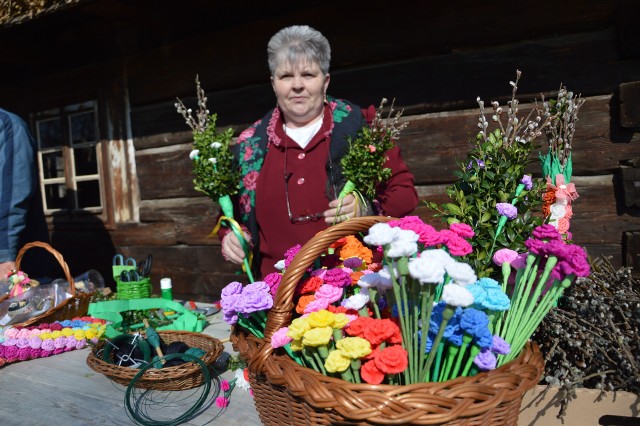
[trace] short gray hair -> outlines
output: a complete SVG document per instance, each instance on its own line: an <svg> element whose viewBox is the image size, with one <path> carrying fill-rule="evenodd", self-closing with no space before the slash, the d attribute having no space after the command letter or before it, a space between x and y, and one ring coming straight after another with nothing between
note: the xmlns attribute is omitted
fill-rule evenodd
<svg viewBox="0 0 640 426"><path fill-rule="evenodd" d="M309 60L318 64L323 74L328 75L331 57L331 49L328 41L324 35L318 31L305 25L301 26L292 26L284 28L277 32L269 41L267 50L268 56L268 63L272 77L278 65L285 63L296 63L303 59Z"/></svg>

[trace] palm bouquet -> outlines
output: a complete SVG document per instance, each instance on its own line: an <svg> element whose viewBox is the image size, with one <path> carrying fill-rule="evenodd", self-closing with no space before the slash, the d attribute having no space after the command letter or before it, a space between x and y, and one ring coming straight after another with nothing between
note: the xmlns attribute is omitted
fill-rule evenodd
<svg viewBox="0 0 640 426"><path fill-rule="evenodd" d="M245 239L240 225L235 221L231 196L236 195L239 190L240 172L235 163L230 147L233 136L233 129L230 128L220 133L216 127L217 115L210 113L207 107L207 98L201 86L198 75L195 77L198 106L194 116L193 110L185 106L182 100L178 98L175 107L184 118L188 126L192 129L193 139L193 148L188 156L193 164L193 172L195 176L193 180L194 189L207 195L219 204L223 213L211 234L215 236L220 226L229 227L234 233L243 246L245 253L244 269L253 283L250 265L251 253L248 243Z"/></svg>
<svg viewBox="0 0 640 426"><path fill-rule="evenodd" d="M400 123L399 119L403 111L395 111L393 101L388 112L387 117L383 119L383 109L388 100L383 97L370 126L366 126L359 130L355 138L349 140L350 148L346 155L341 159L343 174L347 180L346 184L340 193L338 198L342 198L348 194L354 194L358 203L366 206L366 199L375 200L377 186L391 177L391 169L384 166L387 159L387 152L393 148L400 135L401 131L408 125L407 121Z"/></svg>

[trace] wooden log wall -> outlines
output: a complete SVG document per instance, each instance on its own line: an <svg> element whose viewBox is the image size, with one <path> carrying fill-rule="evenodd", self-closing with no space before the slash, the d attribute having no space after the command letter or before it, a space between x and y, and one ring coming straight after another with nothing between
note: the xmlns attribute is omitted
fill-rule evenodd
<svg viewBox="0 0 640 426"><path fill-rule="evenodd" d="M35 44L27 26L13 30L16 39L2 44L2 56L27 65L24 69L8 68L6 78L0 80L0 99L5 107L24 114L51 106L72 92L94 93L99 87L108 96L125 98L109 100L110 105L126 105L135 153L139 222L105 224L113 249L140 259L152 252L155 260L151 276L157 291L160 277L173 277L175 297L212 301L229 281L247 279L221 258L217 239L208 237L218 212L216 204L191 189L190 133L173 106L176 95L194 105L194 76L198 74L208 95L210 108L219 114L219 126L233 126L238 132L276 103L268 79L265 49L270 36L284 26L302 23L316 27L327 36L332 46L331 94L365 106L378 103L382 97L396 98L410 124L399 143L413 175L422 201L446 201L445 188L454 181L453 172L470 147L467 141L475 132L477 119L476 98L504 103L509 98L516 68L523 72L519 90L519 101L526 103L557 90L561 82L587 100L579 116L574 146L574 180L581 197L575 202L572 229L576 241L586 247L591 255L611 255L615 264L623 264L623 234L640 230L640 207L624 205L620 180L620 162L640 157L639 128L620 126L619 85L640 81L640 51L634 38L638 3L629 0L517 3L502 1L477 2L465 0L452 4L408 1L392 6L382 1L325 2L306 4L287 0L255 4L190 1L174 2L98 0L85 3L67 14L37 23L47 35L47 43ZM73 258L82 259L76 248L87 227L51 224L59 246ZM422 203L415 213L435 226L440 223Z"/></svg>

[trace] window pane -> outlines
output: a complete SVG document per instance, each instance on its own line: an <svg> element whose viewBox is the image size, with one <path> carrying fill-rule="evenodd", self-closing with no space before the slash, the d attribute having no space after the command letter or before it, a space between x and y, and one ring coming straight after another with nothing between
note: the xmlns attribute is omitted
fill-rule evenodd
<svg viewBox="0 0 640 426"><path fill-rule="evenodd" d="M98 167L96 155L96 149L97 148L94 146L83 148L74 148L74 157L76 176L93 175L98 173Z"/></svg>
<svg viewBox="0 0 640 426"><path fill-rule="evenodd" d="M87 112L71 115L69 118L70 122L71 140L73 144L76 144L88 142L92 142L96 140L96 130L93 110L89 112Z"/></svg>
<svg viewBox="0 0 640 426"><path fill-rule="evenodd" d="M44 178L48 179L60 177L64 177L64 163L62 151L56 151L58 152L53 152L42 154L43 174Z"/></svg>
<svg viewBox="0 0 640 426"><path fill-rule="evenodd" d="M101 207L99 180L93 180L91 181L83 181L77 182L78 208Z"/></svg>
<svg viewBox="0 0 640 426"><path fill-rule="evenodd" d="M38 139L40 144L40 148L54 147L63 145L63 138L61 125L61 121L58 117L54 119L38 121L37 124Z"/></svg>
<svg viewBox="0 0 640 426"><path fill-rule="evenodd" d="M66 188L64 184L52 184L50 185L45 185L45 200L46 204L45 208L49 210L60 209L67 209L66 200Z"/></svg>

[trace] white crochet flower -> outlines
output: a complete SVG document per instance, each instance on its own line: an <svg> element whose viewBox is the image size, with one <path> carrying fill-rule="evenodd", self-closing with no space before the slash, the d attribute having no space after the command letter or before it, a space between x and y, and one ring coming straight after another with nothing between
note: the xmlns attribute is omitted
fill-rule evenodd
<svg viewBox="0 0 640 426"><path fill-rule="evenodd" d="M444 281L445 267L439 262L424 256L410 259L408 264L409 274L416 279L422 284L442 284Z"/></svg>
<svg viewBox="0 0 640 426"><path fill-rule="evenodd" d="M454 282L464 286L472 284L477 281L477 277L474 270L469 264L461 262L453 262L444 266L446 271Z"/></svg>
<svg viewBox="0 0 640 426"><path fill-rule="evenodd" d="M399 228L392 227L385 223L378 223L371 226L369 230L367 235L363 239L365 243L376 246L383 246L392 242L395 237L396 232Z"/></svg>
<svg viewBox="0 0 640 426"><path fill-rule="evenodd" d="M451 283L444 286L441 299L443 301L448 305L459 307L468 307L474 303L474 298L472 293L464 287L455 283Z"/></svg>

